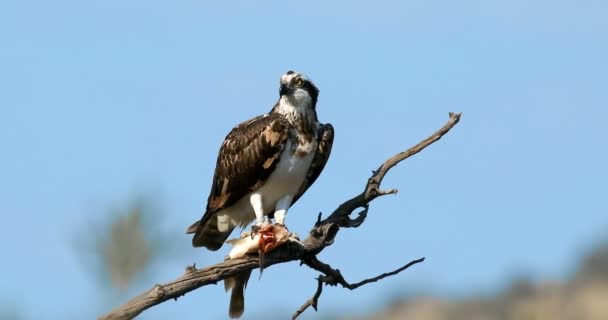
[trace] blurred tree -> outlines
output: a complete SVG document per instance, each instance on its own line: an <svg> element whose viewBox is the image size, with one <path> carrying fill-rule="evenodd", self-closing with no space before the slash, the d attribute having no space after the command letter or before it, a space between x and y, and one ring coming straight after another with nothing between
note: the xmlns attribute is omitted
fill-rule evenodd
<svg viewBox="0 0 608 320"><path fill-rule="evenodd" d="M608 319L608 255L608 240L604 240L594 247L582 258L576 273L572 278L562 282L535 282L524 274L514 277L510 285L501 292L490 296L471 297L462 299L445 299L425 296L409 297L391 305L385 309L364 319L385 320L416 319L421 320L571 320L575 319L594 320L603 320ZM363 319L354 317L344 319Z"/></svg>
<svg viewBox="0 0 608 320"><path fill-rule="evenodd" d="M25 319L25 318L21 309L16 303L4 300L0 302L0 320L18 320Z"/></svg>
<svg viewBox="0 0 608 320"><path fill-rule="evenodd" d="M595 281L599 280L608 281L608 240L604 240L604 241L594 247L588 255L584 257L582 262L578 270L577 275L577 279L583 281L590 280Z"/></svg>
<svg viewBox="0 0 608 320"><path fill-rule="evenodd" d="M142 222L142 212L140 207L133 207L123 216L116 218L111 224L108 231L109 237L99 242L97 250L101 259L104 263L112 284L119 289L125 290L139 272L145 270L150 262L152 249L150 241L146 239Z"/></svg>
<svg viewBox="0 0 608 320"><path fill-rule="evenodd" d="M103 287L124 292L131 288L136 282L155 270L155 266L161 261L180 252L177 248L176 239L179 239L175 231L163 228L163 219L166 214L154 196L146 195L133 197L127 201L126 205L104 210L104 214L95 217L102 217L100 221L89 222L83 227L78 228L75 243L76 250L86 270L90 271Z"/></svg>

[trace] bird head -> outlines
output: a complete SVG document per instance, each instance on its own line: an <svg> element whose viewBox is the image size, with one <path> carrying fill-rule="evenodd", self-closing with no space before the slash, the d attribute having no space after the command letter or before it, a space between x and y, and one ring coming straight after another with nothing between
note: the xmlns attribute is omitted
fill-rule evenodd
<svg viewBox="0 0 608 320"><path fill-rule="evenodd" d="M318 88L313 84L307 76L301 73L293 71L289 71L280 77L280 96L287 99L294 105L310 105L314 110L318 98L319 92Z"/></svg>

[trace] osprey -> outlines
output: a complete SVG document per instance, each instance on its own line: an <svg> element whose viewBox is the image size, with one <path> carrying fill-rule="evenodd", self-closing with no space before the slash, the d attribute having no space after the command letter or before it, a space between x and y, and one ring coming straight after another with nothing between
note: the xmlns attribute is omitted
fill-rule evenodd
<svg viewBox="0 0 608 320"><path fill-rule="evenodd" d="M289 209L317 179L329 158L335 133L331 124L321 124L317 119L316 107L319 91L315 85L303 74L293 71L289 71L280 78L280 97L269 113L254 118L238 125L227 135L220 149L205 213L201 219L188 228L187 233L194 234L192 241L193 247L204 247L213 251L218 250L236 227L244 227L255 220L252 229L253 233L268 224L267 218L274 218L276 223L284 226L286 215ZM249 276L249 272L224 281L226 288L232 290L230 317L239 317L244 310L243 290Z"/></svg>

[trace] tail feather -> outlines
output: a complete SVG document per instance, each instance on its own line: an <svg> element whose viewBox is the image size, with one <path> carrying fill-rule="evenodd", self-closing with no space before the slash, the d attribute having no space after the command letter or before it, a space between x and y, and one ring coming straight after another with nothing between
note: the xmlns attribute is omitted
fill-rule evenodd
<svg viewBox="0 0 608 320"><path fill-rule="evenodd" d="M186 232L188 234L194 233L192 244L195 247L205 247L212 251L217 251L223 244L230 235L234 228L233 226L224 231L220 231L218 228L217 216L212 216L211 218L197 221L188 228Z"/></svg>
<svg viewBox="0 0 608 320"><path fill-rule="evenodd" d="M193 224L186 230L186 234L191 234L196 233L197 230L200 224L201 220L198 220Z"/></svg>
<svg viewBox="0 0 608 320"><path fill-rule="evenodd" d="M231 319L240 318L244 312L244 291L246 287L252 271L245 271L231 278L224 279L225 290L227 291L232 290L231 294L229 310L229 315Z"/></svg>

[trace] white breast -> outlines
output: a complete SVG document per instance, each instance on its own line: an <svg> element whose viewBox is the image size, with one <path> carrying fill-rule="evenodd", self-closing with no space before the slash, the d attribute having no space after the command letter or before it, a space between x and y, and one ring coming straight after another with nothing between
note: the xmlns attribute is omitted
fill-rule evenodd
<svg viewBox="0 0 608 320"><path fill-rule="evenodd" d="M294 152L290 141L286 146L281 155L279 163L262 188L258 192L262 195L264 212L268 213L274 210L277 201L287 195L295 196L302 185L308 172L317 148L317 142L313 140L307 144L298 146L298 152ZM298 156L298 154L306 154L303 156Z"/></svg>
<svg viewBox="0 0 608 320"><path fill-rule="evenodd" d="M282 152L279 162L270 176L262 187L255 192L262 196L262 201L264 213L268 214L274 211L278 201L287 195L294 197L302 185L308 172L316 151L318 143L313 138L313 141L298 146L297 152L294 152L293 144L289 140ZM249 202L250 194L241 199L236 204L217 213L218 219L218 229L223 232L234 226L245 226L255 219L255 214Z"/></svg>

